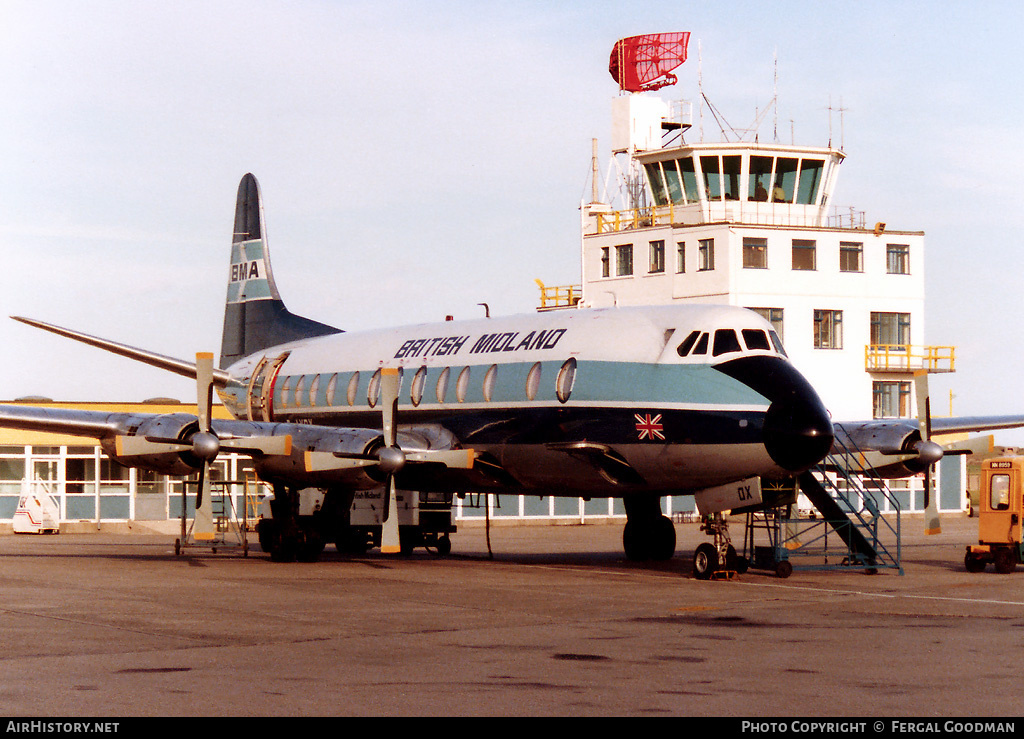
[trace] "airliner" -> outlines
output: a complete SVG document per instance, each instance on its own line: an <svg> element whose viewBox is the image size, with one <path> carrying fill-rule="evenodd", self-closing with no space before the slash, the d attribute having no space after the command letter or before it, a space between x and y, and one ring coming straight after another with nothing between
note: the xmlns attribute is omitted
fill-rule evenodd
<svg viewBox="0 0 1024 739"><path fill-rule="evenodd" d="M219 367L208 352L181 360L28 318L16 320L197 380L198 414L111 413L14 405L0 406L0 426L53 431L96 438L109 456L122 464L168 474L201 473L195 526L208 531L209 466L223 448L252 456L258 476L274 486L272 529L262 540L274 559L315 558L338 526L297 515L299 490L317 487L325 492L325 508L342 523L357 492L385 489L381 550L395 551L399 536L395 503L398 489L452 494L493 491L549 496L622 498L627 518L622 541L628 558L667 559L675 553L675 529L660 507L663 496L693 495L702 514L760 502L760 479L792 479L828 456L838 432L816 391L789 360L773 327L753 311L736 307L693 304L572 310L421 324L371 331L345 331L289 312L279 293L272 273L258 180L247 173L238 186ZM905 419L842 427L869 448L893 455L901 475L935 462L934 445ZM209 411L214 390L235 420L213 420Z"/></svg>

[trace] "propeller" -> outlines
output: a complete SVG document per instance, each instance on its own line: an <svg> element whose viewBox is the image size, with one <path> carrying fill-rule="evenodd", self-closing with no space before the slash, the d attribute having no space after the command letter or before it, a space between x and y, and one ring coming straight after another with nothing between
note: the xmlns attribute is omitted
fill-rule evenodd
<svg viewBox="0 0 1024 739"><path fill-rule="evenodd" d="M212 403L214 384L213 353L196 353L197 416L198 430L186 439L170 439L155 437L120 436L115 439L116 454L123 457L140 456L173 452L189 452L200 462L193 535L196 540L210 540L214 538L215 529L213 519L211 485L211 466L222 449L229 449L249 455L291 455L292 439L291 435L277 436L221 437L212 428Z"/></svg>
<svg viewBox="0 0 1024 739"><path fill-rule="evenodd" d="M371 466L375 466L385 475L382 521L381 552L386 553L396 553L400 551L400 543L398 527L396 475L409 463L440 463L450 468L473 469L476 453L471 449L403 450L398 444L397 408L400 385L400 376L398 368L382 368L379 389L382 412L382 445L371 454L352 454L340 452L319 452L307 451L305 455L305 467L308 472L340 470Z"/></svg>
<svg viewBox="0 0 1024 739"><path fill-rule="evenodd" d="M919 370L914 373L915 389L921 440L915 443L914 448L918 453L920 462L925 465L924 472L925 507L925 533L931 535L941 533L941 523L938 509L937 498L932 489L932 471L935 465L944 455L943 447L931 440L931 422L929 390L926 370Z"/></svg>

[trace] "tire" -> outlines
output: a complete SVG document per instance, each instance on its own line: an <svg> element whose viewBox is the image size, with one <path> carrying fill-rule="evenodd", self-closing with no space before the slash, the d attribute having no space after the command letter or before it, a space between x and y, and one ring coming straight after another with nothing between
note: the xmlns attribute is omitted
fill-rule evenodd
<svg viewBox="0 0 1024 739"><path fill-rule="evenodd" d="M711 543L703 543L696 548L694 556L693 567L694 576L698 579L707 581L718 568L718 551Z"/></svg>
<svg viewBox="0 0 1024 739"><path fill-rule="evenodd" d="M452 546L450 536L446 534L438 537L435 547L436 551L439 556L448 556L451 552Z"/></svg>
<svg viewBox="0 0 1024 739"><path fill-rule="evenodd" d="M793 573L793 565L787 560L783 560L778 562L775 569L776 576L782 579L788 578Z"/></svg>
<svg viewBox="0 0 1024 739"><path fill-rule="evenodd" d="M649 553L650 559L662 561L669 560L674 556L676 547L676 531L671 519L666 516L660 516L654 520L649 528L651 544Z"/></svg>
<svg viewBox="0 0 1024 739"><path fill-rule="evenodd" d="M648 559L649 555L648 547L648 543L641 528L635 520L631 521L627 520L623 532L623 546L626 557L632 561L642 561Z"/></svg>
<svg viewBox="0 0 1024 739"><path fill-rule="evenodd" d="M995 571L1000 574L1008 574L1013 572L1016 568L1017 560L1015 552L1006 546L995 550L993 555Z"/></svg>
<svg viewBox="0 0 1024 739"><path fill-rule="evenodd" d="M986 561L973 553L969 552L965 556L964 562L965 568L968 572L977 573L984 571L986 567Z"/></svg>

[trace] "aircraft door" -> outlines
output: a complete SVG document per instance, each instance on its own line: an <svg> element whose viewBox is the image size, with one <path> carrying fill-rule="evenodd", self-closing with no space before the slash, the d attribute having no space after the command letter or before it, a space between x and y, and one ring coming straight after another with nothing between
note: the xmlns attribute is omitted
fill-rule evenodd
<svg viewBox="0 0 1024 739"><path fill-rule="evenodd" d="M1007 465L1007 468L993 470L988 477L986 488L981 494L986 498L981 502L982 514L979 518L979 540L988 543L1015 543L1020 541L1021 511L1021 470Z"/></svg>
<svg viewBox="0 0 1024 739"><path fill-rule="evenodd" d="M285 352L271 361L265 356L261 359L253 373L248 389L248 421L271 421L273 414L273 389L280 367L291 353Z"/></svg>

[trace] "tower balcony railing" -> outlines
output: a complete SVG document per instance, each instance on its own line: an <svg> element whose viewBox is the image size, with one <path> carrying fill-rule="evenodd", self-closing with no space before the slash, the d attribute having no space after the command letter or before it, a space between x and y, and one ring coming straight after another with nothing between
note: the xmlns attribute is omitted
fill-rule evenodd
<svg viewBox="0 0 1024 739"><path fill-rule="evenodd" d="M818 206L776 202L772 203L734 200L714 200L683 204L671 203L620 210L590 210L591 221L587 231L591 234L605 234L653 227L677 225L691 225L722 222L765 226L821 228L829 223ZM859 230L847 220L840 225L830 226L838 229Z"/></svg>
<svg viewBox="0 0 1024 739"><path fill-rule="evenodd" d="M865 369L869 372L911 372L923 370L932 373L955 372L955 346L918 346L894 344L870 344L865 346Z"/></svg>
<svg viewBox="0 0 1024 739"><path fill-rule="evenodd" d="M537 308L538 311L546 311L571 308L576 308L582 297L582 285L566 285L548 286L538 279L534 279L540 290L540 304Z"/></svg>

